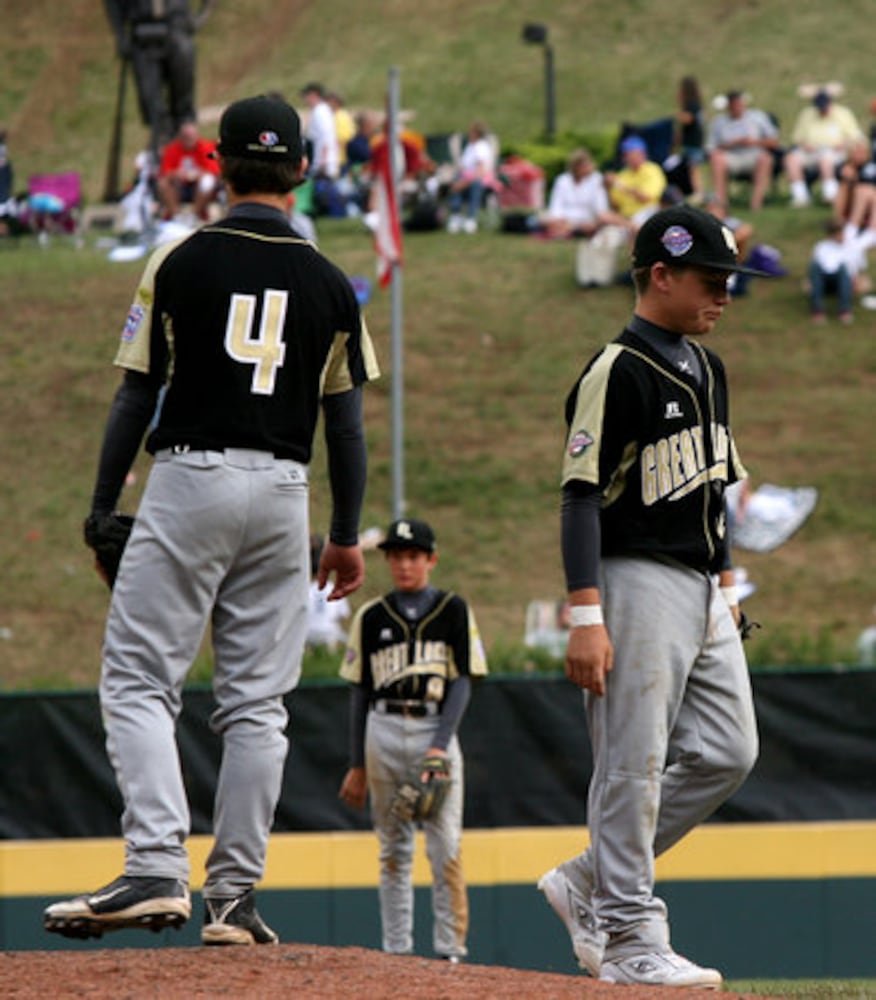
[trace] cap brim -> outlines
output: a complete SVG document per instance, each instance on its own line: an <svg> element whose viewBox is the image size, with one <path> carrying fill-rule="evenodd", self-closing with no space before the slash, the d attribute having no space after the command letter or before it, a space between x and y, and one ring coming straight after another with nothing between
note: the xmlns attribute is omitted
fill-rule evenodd
<svg viewBox="0 0 876 1000"><path fill-rule="evenodd" d="M750 276L772 278L778 276L772 273L752 268L739 264L729 265L725 263L709 263L697 262L691 266L696 266L711 270L721 271L744 274Z"/></svg>
<svg viewBox="0 0 876 1000"><path fill-rule="evenodd" d="M413 549L425 552L430 555L434 550L434 547L428 547L424 545L411 542L389 541L391 542L381 542L376 547L384 551Z"/></svg>

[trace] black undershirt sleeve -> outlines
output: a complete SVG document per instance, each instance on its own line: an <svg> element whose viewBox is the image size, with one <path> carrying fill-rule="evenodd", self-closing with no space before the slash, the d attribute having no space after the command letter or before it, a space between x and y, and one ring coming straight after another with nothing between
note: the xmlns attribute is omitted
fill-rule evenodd
<svg viewBox="0 0 876 1000"><path fill-rule="evenodd" d="M471 696L471 678L467 675L462 675L449 683L443 703L438 727L432 739L432 746L446 751L448 745L452 737L456 733Z"/></svg>
<svg viewBox="0 0 876 1000"><path fill-rule="evenodd" d="M732 538L729 532L725 536L723 543L723 558L721 561L720 570L729 570L733 568L732 551ZM726 494L723 499L724 513L724 521L725 525L730 525L730 520L728 514Z"/></svg>
<svg viewBox="0 0 876 1000"><path fill-rule="evenodd" d="M599 587L599 567L601 543L601 494L597 486L573 479L563 486L561 506L561 547L568 593L583 588Z"/></svg>
<svg viewBox="0 0 876 1000"><path fill-rule="evenodd" d="M106 425L92 500L92 512L106 514L115 510L126 476L134 462L150 422L155 412L160 386L153 378L142 373L128 370L114 398Z"/></svg>
<svg viewBox="0 0 876 1000"><path fill-rule="evenodd" d="M328 395L323 398L323 409L325 425L325 437L328 453L328 468L333 504L329 537L335 544L349 546L358 544L358 531L366 480L367 458L362 411L362 389L358 386L346 392Z"/></svg>
<svg viewBox="0 0 876 1000"><path fill-rule="evenodd" d="M361 684L352 684L351 689L349 712L349 767L364 767L364 754L366 722L369 703L368 697L364 688Z"/></svg>

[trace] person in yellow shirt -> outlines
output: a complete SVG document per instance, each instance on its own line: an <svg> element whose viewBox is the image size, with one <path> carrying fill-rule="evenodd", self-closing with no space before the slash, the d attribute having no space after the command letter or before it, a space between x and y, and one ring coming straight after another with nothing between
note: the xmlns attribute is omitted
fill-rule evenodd
<svg viewBox="0 0 876 1000"><path fill-rule="evenodd" d="M823 201L832 205L839 191L837 170L846 160L853 145L865 138L851 109L837 103L826 89L819 89L814 96L811 105L801 110L792 133L792 146L785 155L784 166L790 187L792 206L802 207L811 203L805 176L805 170L817 170Z"/></svg>
<svg viewBox="0 0 876 1000"><path fill-rule="evenodd" d="M623 160L623 168L616 173L606 173L605 177L612 209L625 220L630 229L637 230L643 222L659 209L661 199L667 184L667 179L660 165L649 160L646 143L640 136L630 135L621 142L620 150Z"/></svg>
<svg viewBox="0 0 876 1000"><path fill-rule="evenodd" d="M343 173L347 160L347 144L357 132L355 120L346 106L342 97L337 92L331 92L326 95L326 99L333 112L338 147L340 168Z"/></svg>

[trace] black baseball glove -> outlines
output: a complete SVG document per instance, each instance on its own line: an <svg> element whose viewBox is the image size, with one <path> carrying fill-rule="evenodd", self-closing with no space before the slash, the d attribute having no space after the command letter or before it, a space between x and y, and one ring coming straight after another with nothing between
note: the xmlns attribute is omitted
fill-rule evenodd
<svg viewBox="0 0 876 1000"><path fill-rule="evenodd" d="M114 584L119 565L134 523L134 517L127 515L114 513L108 514L92 513L85 519L83 532L85 543L94 551L97 570L111 589Z"/></svg>
<svg viewBox="0 0 876 1000"><path fill-rule="evenodd" d="M397 790L392 803L392 811L399 818L406 821L417 821L432 818L438 814L446 798L450 788L450 762L447 757L438 755L427 755L410 771L403 783Z"/></svg>
<svg viewBox="0 0 876 1000"><path fill-rule="evenodd" d="M747 640L755 629L761 628L761 622L748 619L744 612L740 611L740 619L738 628L742 641Z"/></svg>

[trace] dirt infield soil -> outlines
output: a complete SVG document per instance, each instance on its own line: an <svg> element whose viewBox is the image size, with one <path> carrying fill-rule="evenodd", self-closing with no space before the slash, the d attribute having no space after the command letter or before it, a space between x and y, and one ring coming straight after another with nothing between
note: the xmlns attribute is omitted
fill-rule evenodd
<svg viewBox="0 0 876 1000"><path fill-rule="evenodd" d="M584 977L469 964L454 965L434 959L385 955L377 950L290 944L277 947L237 948L174 948L155 950L124 949L93 951L28 951L0 953L0 993L5 998L85 998L89 1000L143 1000L190 1000L194 998L234 997L243 1000L285 997L307 1000L342 997L352 1000L427 998L434 1000L567 1000L582 1000L691 997L689 990L650 987L640 989L599 983ZM743 996L723 992L722 998Z"/></svg>

